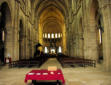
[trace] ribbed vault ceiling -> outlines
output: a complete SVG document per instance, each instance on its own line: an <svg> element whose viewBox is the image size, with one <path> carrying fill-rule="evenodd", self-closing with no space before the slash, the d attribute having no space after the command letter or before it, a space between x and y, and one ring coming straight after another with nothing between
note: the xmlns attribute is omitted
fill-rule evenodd
<svg viewBox="0 0 111 85"><path fill-rule="evenodd" d="M63 28L62 30L62 25L64 22L64 17L66 17L68 12L67 11L67 6L65 2L65 0L32 0L32 1L34 4L35 11L35 15L37 18L38 20L39 18L39 24L41 24L43 31L43 32L52 33L57 33L62 32Z"/></svg>

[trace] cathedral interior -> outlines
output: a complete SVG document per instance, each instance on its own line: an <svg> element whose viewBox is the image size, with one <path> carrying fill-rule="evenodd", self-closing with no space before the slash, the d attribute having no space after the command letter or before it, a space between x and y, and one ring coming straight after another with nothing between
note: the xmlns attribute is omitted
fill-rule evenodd
<svg viewBox="0 0 111 85"><path fill-rule="evenodd" d="M26 85L24 82L24 78L26 73L33 69L46 69L50 66L55 66L62 70L67 85L111 85L111 35L110 28L111 22L111 0L0 0L0 85ZM29 68L26 62L30 62L33 66ZM32 85L31 83L27 85Z"/></svg>

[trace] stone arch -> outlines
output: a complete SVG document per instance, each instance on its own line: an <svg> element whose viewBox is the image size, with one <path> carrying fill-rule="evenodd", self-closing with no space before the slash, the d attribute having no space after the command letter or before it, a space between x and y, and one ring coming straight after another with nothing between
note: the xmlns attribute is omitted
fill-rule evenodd
<svg viewBox="0 0 111 85"><path fill-rule="evenodd" d="M35 1L35 7L34 5L35 13L34 11L35 15L34 15L37 19L35 21L36 25L35 23L37 29L39 26L39 21L40 17L44 10L48 9L47 8L52 6L59 10L64 17L64 18L68 16L68 9L66 5L65 1L60 1L56 0L58 1L53 0L55 1L51 1L43 0L44 1L38 0L39 1ZM44 6L44 4L45 4L45 5Z"/></svg>
<svg viewBox="0 0 111 85"><path fill-rule="evenodd" d="M92 0L92 2L90 2L89 6L89 10L90 18L95 20L99 7L99 3L98 0Z"/></svg>
<svg viewBox="0 0 111 85"><path fill-rule="evenodd" d="M2 48L1 52L2 50L2 57L1 58L3 59L1 59L4 63L4 59L5 57L9 57L13 58L13 50L12 52L13 48L13 45L12 47L13 43L13 35L12 20L11 11L9 6L7 2L2 2L0 6L1 17L0 20L1 18L0 22L1 20L0 24L0 28L1 30L0 29L1 33L0 31L1 37L1 41L2 43L0 45L2 46L1 50Z"/></svg>
<svg viewBox="0 0 111 85"><path fill-rule="evenodd" d="M8 6L10 10L11 14L10 17L11 15L11 19L13 14L12 11L12 6L10 2L10 0L0 0L0 7L3 3L7 3Z"/></svg>
<svg viewBox="0 0 111 85"><path fill-rule="evenodd" d="M51 7L52 7L59 11L61 16L62 13L62 18L63 16L64 20L67 14L65 14L69 12L65 12L61 9L55 5L54 4L50 4L48 5L47 5L44 7L40 9L41 8L37 8L40 10L38 11L39 10L35 10L35 16L37 19L36 20L36 24L37 26L35 27L39 27L39 22L41 21L39 21L41 16L44 11Z"/></svg>
<svg viewBox="0 0 111 85"><path fill-rule="evenodd" d="M54 6L60 10L62 14L64 15L65 18L68 15L68 9L65 2L64 1L60 1L60 2L58 0L56 1L54 0L54 1L50 1L50 2L46 0L43 0L43 1L39 0L35 2L36 5L35 5L35 13L38 14L36 12L38 12L38 9L40 11L39 9L41 8L42 10L41 11L43 11L46 8L52 5ZM45 4L43 7L41 5ZM41 7L42 7L42 8Z"/></svg>

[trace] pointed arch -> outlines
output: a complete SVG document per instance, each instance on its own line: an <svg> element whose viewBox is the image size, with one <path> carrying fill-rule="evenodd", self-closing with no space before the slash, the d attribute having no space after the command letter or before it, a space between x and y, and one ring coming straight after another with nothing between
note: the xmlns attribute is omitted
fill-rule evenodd
<svg viewBox="0 0 111 85"><path fill-rule="evenodd" d="M1 20L0 25L0 33L1 39L0 40L1 44L0 42L0 47L2 46L2 48L0 48L0 50L0 51L4 51L2 52L0 52L1 54L3 56L0 56L0 57L2 61L3 62L4 62L4 58L7 57L12 57L13 55L13 50L12 52L13 48L13 45L12 47L13 43L13 30L14 30L12 26L12 18L11 11L9 5L10 7L9 3L3 1L3 2L0 3L0 10L1 14L1 18L0 22ZM4 41L3 39L4 37Z"/></svg>

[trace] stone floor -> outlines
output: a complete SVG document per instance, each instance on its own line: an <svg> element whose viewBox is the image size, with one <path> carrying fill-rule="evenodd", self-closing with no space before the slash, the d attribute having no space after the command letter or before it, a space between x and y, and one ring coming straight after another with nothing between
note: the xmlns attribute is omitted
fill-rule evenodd
<svg viewBox="0 0 111 85"><path fill-rule="evenodd" d="M90 67L83 68L81 67L64 68L62 68L58 61L54 58L53 60L52 58L50 59L45 63L40 67L42 68L35 68L37 67L29 68L8 68L8 66L3 66L5 67L0 68L0 85L27 85L24 82L25 74L29 72L30 70L35 69L47 69L48 66L56 66L61 69L62 69L66 82L66 85L111 85L111 73L105 72L104 73L104 69L101 68L101 65L97 65L97 67L96 68Z"/></svg>

